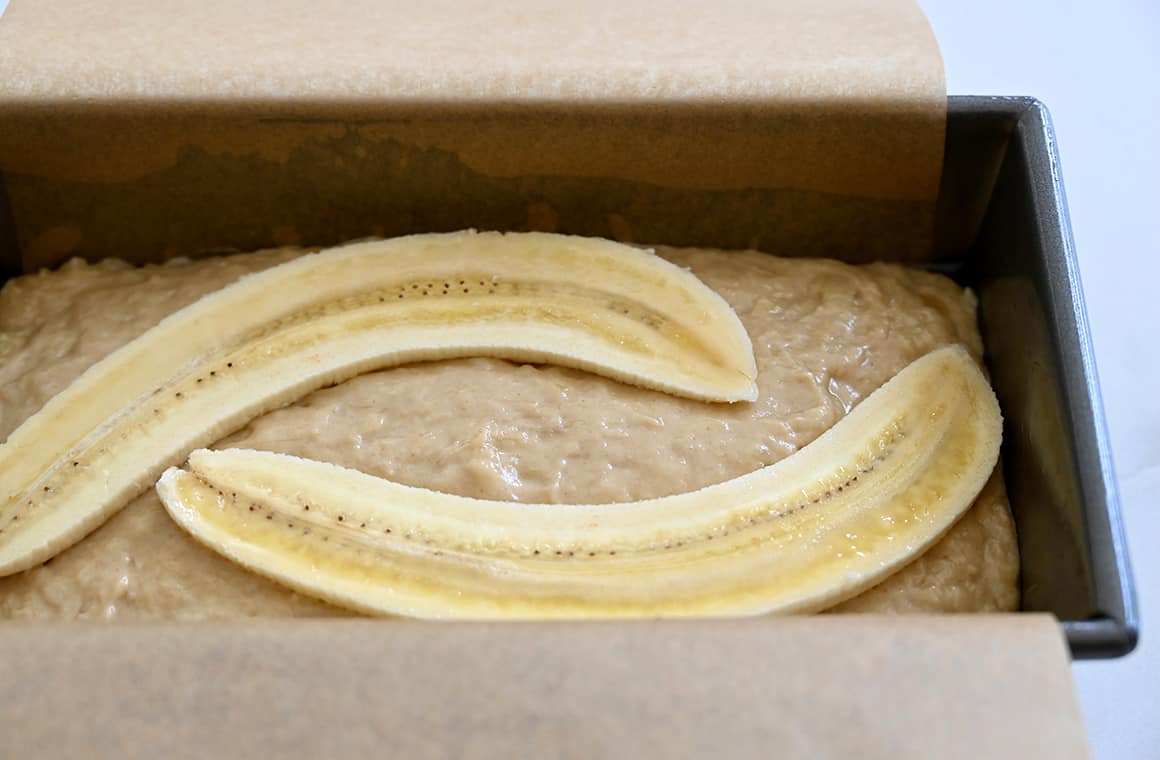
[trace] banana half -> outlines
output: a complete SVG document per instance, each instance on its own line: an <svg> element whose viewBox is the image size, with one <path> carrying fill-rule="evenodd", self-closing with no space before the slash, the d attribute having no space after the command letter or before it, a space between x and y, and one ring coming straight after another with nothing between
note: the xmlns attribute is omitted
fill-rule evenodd
<svg viewBox="0 0 1160 760"><path fill-rule="evenodd" d="M558 235L479 233L468 231L357 244L310 255L244 278L179 311L95 365L19 427L0 448L0 577L44 562L91 532L193 449L211 443L260 414L361 373L408 362L468 356L487 356L530 362L549 362L596 372L618 380L702 400L729 402L756 398L755 364L749 337L729 305L692 274L648 252L607 241Z"/></svg>
<svg viewBox="0 0 1160 760"><path fill-rule="evenodd" d="M253 450L195 451L188 469L169 468L156 487L170 515L200 542L235 562L304 593L362 612L434 618L560 618L725 615L817 611L863 591L923 552L967 510L996 465L1001 439L1001 412L986 378L964 349L947 346L916 360L819 438L787 459L739 478L681 495L629 503L594 505L519 504L470 499L409 487L326 463Z"/></svg>

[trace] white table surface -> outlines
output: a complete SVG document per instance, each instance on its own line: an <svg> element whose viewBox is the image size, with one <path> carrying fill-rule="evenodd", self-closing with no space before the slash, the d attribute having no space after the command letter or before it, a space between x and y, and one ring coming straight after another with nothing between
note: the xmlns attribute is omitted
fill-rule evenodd
<svg viewBox="0 0 1160 760"><path fill-rule="evenodd" d="M1135 653L1119 660L1076 663L1073 667L1095 760L1160 760L1160 540L1160 404L1145 395L1160 379L1160 145L1160 84L1160 3L1152 1L1098 3L982 0L918 0L931 21L943 53L949 94L1032 95L1045 102L1053 116L1117 472L1141 612L1142 639Z"/></svg>

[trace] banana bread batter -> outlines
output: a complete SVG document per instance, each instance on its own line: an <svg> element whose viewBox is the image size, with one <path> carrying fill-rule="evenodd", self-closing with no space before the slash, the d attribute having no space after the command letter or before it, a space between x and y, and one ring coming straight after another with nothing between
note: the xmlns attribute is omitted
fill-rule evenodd
<svg viewBox="0 0 1160 760"><path fill-rule="evenodd" d="M707 404L631 387L584 372L481 358L416 364L362 376L260 417L217 445L273 450L336 463L407 484L478 498L541 502L620 502L684 492L732 478L782 459L810 442L908 363L944 343L961 342L977 357L981 351L973 295L941 276L886 264L855 267L831 261L783 259L760 253L659 248L658 253L691 270L732 304L753 339L761 397L753 404ZM138 620L343 615L352 613L306 598L250 573L196 543L170 521L151 489L83 541L39 567L0 581L0 618ZM60 270L13 279L0 292L0 438L5 436L84 370L173 311L241 276L299 255L298 250L280 250L139 268L113 261L92 265L74 260ZM1017 609L1018 558L1014 527L999 476L994 477L968 512L940 542L900 572L833 611L918 612L985 612Z"/></svg>

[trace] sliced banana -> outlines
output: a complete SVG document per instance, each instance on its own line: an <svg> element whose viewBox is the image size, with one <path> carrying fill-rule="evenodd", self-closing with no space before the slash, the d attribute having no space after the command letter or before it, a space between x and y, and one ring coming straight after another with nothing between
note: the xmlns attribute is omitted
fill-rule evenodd
<svg viewBox="0 0 1160 760"><path fill-rule="evenodd" d="M176 313L91 368L13 433L0 451L0 577L42 563L95 529L191 450L214 441L262 413L363 372L414 361L473 356L553 363L593 371L621 381L704 400L729 402L756 398L756 369L749 337L728 304L690 273L646 251L602 240L536 233L506 234L467 231L356 244L307 256L242 279Z"/></svg>
<svg viewBox="0 0 1160 760"><path fill-rule="evenodd" d="M432 618L553 618L730 615L819 610L858 593L892 573L940 538L968 508L997 464L1002 419L996 399L979 368L961 347L946 347L916 360L818 439L783 461L733 480L677 496L621 504L555 505L484 501L413 488L326 463L252 450L194 451L187 470L171 468L156 487L170 515L200 542L235 562L304 593L359 611Z"/></svg>

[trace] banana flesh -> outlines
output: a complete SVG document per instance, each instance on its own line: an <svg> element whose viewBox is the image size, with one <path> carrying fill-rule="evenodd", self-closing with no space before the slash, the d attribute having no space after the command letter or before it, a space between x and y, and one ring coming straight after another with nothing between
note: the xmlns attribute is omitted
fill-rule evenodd
<svg viewBox="0 0 1160 760"><path fill-rule="evenodd" d="M707 616L816 611L862 592L925 551L967 510L997 464L1002 420L996 399L980 369L962 347L944 347L912 363L818 439L783 461L735 479L686 494L631 503L595 505L521 504L470 499L402 485L326 463L253 450L195 451L184 469L170 468L156 487L170 515L200 542L235 562L304 593L362 612L431 618L520 619Z"/></svg>
<svg viewBox="0 0 1160 760"><path fill-rule="evenodd" d="M466 231L357 244L310 255L244 278L179 311L94 366L12 433L0 451L0 577L44 562L91 532L193 449L208 444L267 411L364 372L415 361L474 356L560 364L599 373L624 382L709 401L731 402L756 398L755 364L748 336L730 306L692 274L648 252L603 240L534 233L507 234Z"/></svg>

